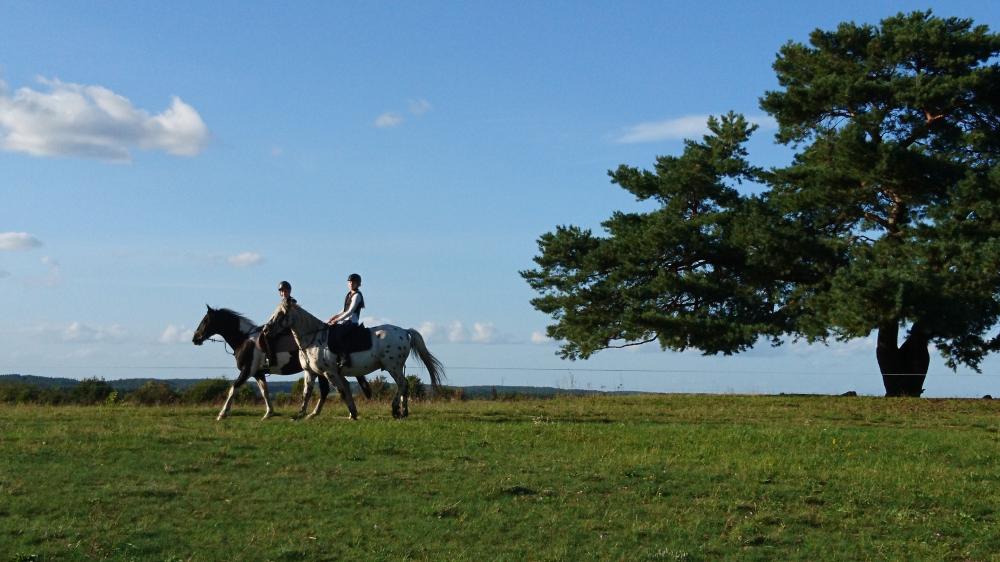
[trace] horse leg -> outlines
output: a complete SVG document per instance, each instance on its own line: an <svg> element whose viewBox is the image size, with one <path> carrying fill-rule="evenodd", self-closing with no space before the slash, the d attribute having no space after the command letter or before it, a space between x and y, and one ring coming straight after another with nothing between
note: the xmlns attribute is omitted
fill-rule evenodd
<svg viewBox="0 0 1000 562"><path fill-rule="evenodd" d="M265 403L266 411L262 419L265 420L273 416L274 412L271 401L269 396L269 392L265 375L261 374L255 375L255 380L261 393L263 399Z"/></svg>
<svg viewBox="0 0 1000 562"><path fill-rule="evenodd" d="M333 375L328 375L327 378L332 379L331 382L336 386L348 408L349 412L349 416L351 420L357 420L357 412L350 388L344 376L339 373L339 371L334 371Z"/></svg>
<svg viewBox="0 0 1000 562"><path fill-rule="evenodd" d="M301 406L298 412L293 419L301 419L304 415L313 390L313 386L314 374L305 369L303 377L303 393Z"/></svg>
<svg viewBox="0 0 1000 562"><path fill-rule="evenodd" d="M242 370L234 381L230 388L225 402L217 417L217 421L220 421L229 415L232 404L234 400L236 391L249 377L254 365L250 365L250 367Z"/></svg>
<svg viewBox="0 0 1000 562"><path fill-rule="evenodd" d="M356 376L357 382L363 393L366 398L370 400L372 397L372 392L369 384L365 377L366 376Z"/></svg>
<svg viewBox="0 0 1000 562"><path fill-rule="evenodd" d="M317 376L316 378L319 384L320 390L320 396L314 410L308 417L310 419L320 413L326 400L330 390L329 381L323 376Z"/></svg>
<svg viewBox="0 0 1000 562"><path fill-rule="evenodd" d="M392 403L392 416L397 419L408 416L408 400L409 392L408 383L401 369L392 369L388 371L396 384L397 390Z"/></svg>

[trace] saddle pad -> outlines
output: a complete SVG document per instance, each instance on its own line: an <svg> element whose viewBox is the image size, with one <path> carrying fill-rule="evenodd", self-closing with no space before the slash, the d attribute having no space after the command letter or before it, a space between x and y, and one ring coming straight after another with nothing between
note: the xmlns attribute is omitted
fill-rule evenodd
<svg viewBox="0 0 1000 562"><path fill-rule="evenodd" d="M352 324L337 324L330 326L328 333L328 345L330 350L335 353L352 353L371 349L372 345L371 331L362 324L358 325Z"/></svg>

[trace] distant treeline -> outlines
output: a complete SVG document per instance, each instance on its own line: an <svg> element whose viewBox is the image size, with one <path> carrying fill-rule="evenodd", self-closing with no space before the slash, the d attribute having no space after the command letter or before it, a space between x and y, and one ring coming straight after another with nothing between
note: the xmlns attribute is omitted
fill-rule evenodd
<svg viewBox="0 0 1000 562"><path fill-rule="evenodd" d="M96 377L81 380L13 374L0 375L0 403L58 405L64 404L85 405L128 403L147 405L174 404L219 404L226 398L232 382L223 378L207 379L123 379L109 381ZM518 387L490 386L446 387L444 392L434 394L415 374L408 378L412 399L491 399L498 400L550 398L565 394L597 394L597 391L559 389L547 387ZM303 390L303 378L294 381L267 382L272 399L279 403L299 400ZM382 375L368 378L375 400L390 399L395 393L395 386ZM238 390L237 399L241 402L254 402L262 400L255 384L247 383ZM352 383L352 392L356 397L363 396L357 383Z"/></svg>

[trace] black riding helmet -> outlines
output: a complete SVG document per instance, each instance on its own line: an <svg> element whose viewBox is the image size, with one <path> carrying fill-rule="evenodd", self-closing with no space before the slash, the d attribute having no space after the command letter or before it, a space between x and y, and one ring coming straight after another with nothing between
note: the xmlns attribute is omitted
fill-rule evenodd
<svg viewBox="0 0 1000 562"><path fill-rule="evenodd" d="M285 281L281 281L278 285L278 290L281 291L286 291L291 292L292 287L291 286L289 282Z"/></svg>
<svg viewBox="0 0 1000 562"><path fill-rule="evenodd" d="M361 277L360 275L356 273L351 273L347 279L349 281L356 281L359 285L361 282Z"/></svg>

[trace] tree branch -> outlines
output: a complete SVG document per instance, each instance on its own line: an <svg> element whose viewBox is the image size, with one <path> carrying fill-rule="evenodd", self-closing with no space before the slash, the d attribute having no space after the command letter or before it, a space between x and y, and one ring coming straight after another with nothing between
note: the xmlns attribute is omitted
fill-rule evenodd
<svg viewBox="0 0 1000 562"><path fill-rule="evenodd" d="M633 342L620 345L607 345L600 348L601 349L620 349L635 346L642 345L656 341L658 339L658 335L654 335L654 336L648 339L636 342Z"/></svg>

